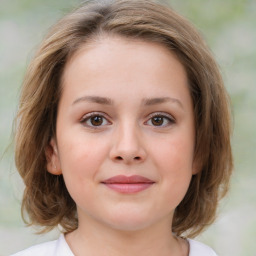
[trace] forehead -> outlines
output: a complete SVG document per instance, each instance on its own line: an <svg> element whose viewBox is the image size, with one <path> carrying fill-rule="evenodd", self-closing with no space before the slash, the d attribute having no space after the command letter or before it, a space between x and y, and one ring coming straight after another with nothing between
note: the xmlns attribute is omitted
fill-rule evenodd
<svg viewBox="0 0 256 256"><path fill-rule="evenodd" d="M107 36L92 41L85 44L70 58L65 68L63 76L63 89L70 95L77 90L87 90L87 92L98 90L104 95L112 89L116 91L126 87L129 87L137 92L142 91L150 97L154 94L162 93L162 95L154 95L162 97L165 93L165 89L172 85L183 85L183 89L187 90L188 85L186 71L174 53L161 44L157 43L131 39L115 36Z"/></svg>
<svg viewBox="0 0 256 256"><path fill-rule="evenodd" d="M133 64L138 64L143 58L145 66L152 64L159 65L163 65L169 61L168 65L172 68L172 65L179 65L180 69L184 69L175 52L170 50L167 46L162 43L154 42L145 40L138 38L138 39L121 36L113 34L103 34L94 36L85 43L80 46L78 50L75 51L67 61L64 76L65 76L67 69L71 66L78 65L83 61L88 61L87 70L94 68L100 69L102 65L108 64L107 61L110 61L109 66L116 63L115 60L123 65L127 64L127 66L133 62ZM171 64L170 59L173 59L172 63ZM149 62L145 61L149 60Z"/></svg>

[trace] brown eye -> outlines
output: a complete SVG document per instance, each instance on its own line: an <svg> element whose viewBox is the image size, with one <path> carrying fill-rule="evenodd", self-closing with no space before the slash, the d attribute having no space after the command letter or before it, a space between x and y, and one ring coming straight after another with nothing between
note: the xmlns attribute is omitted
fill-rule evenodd
<svg viewBox="0 0 256 256"><path fill-rule="evenodd" d="M99 127L99 128L103 126L110 125L111 123L103 116L105 115L94 113L90 113L86 115L81 119L80 123L84 126L90 127L94 128Z"/></svg>
<svg viewBox="0 0 256 256"><path fill-rule="evenodd" d="M153 122L151 123L155 126L159 126L163 125L164 121L164 118L159 116L155 116L157 117L153 117L151 122Z"/></svg>
<svg viewBox="0 0 256 256"><path fill-rule="evenodd" d="M103 124L103 117L99 116L94 116L90 118L90 121L93 126L99 126Z"/></svg>
<svg viewBox="0 0 256 256"><path fill-rule="evenodd" d="M148 121L146 123L147 125L162 128L167 127L173 125L175 123L175 119L169 114L167 113L163 113L159 112L161 113L154 113L150 115Z"/></svg>

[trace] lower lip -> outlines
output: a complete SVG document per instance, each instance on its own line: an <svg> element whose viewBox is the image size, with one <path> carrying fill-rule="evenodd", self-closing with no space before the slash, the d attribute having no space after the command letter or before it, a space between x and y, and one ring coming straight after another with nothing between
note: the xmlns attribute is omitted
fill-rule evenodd
<svg viewBox="0 0 256 256"><path fill-rule="evenodd" d="M102 183L105 185L109 188L120 193L124 193L129 194L136 193L147 189L153 185L155 183L127 183L123 184L119 183Z"/></svg>

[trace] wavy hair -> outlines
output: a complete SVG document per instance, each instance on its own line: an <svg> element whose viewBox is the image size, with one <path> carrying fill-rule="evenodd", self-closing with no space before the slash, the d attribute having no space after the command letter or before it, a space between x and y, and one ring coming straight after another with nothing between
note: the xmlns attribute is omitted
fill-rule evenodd
<svg viewBox="0 0 256 256"><path fill-rule="evenodd" d="M25 184L25 189L22 204L23 218L28 225L39 225L43 227L42 232L48 231L59 225L67 232L75 230L78 225L76 207L75 203L68 193L62 176L56 176L49 173L46 167L47 160L45 152L50 140L55 134L57 109L61 94L61 78L67 62L83 45L104 34L159 43L163 45L178 56L186 71L189 83L189 89L193 102L196 131L195 158L200 164L200 171L193 176L188 190L184 198L175 210L172 229L175 234L190 237L196 236L215 219L218 202L228 191L230 177L232 170L232 156L230 142L231 127L229 101L218 66L200 34L187 20L178 14L168 6L149 0L116 0L112 1L89 1L64 17L53 26L43 41L27 70L22 88L18 113L16 120L15 149L15 158L16 166ZM29 215L25 219L25 211Z"/></svg>

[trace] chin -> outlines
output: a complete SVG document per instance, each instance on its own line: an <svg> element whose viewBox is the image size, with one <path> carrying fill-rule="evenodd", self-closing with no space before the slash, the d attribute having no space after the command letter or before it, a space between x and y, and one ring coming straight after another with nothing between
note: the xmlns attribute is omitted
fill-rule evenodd
<svg viewBox="0 0 256 256"><path fill-rule="evenodd" d="M142 230L148 227L154 223L154 220L153 220L147 215L140 213L139 215L138 213L129 211L122 214L113 214L113 212L110 220L109 219L108 225L112 228L116 230L127 232L130 232Z"/></svg>

